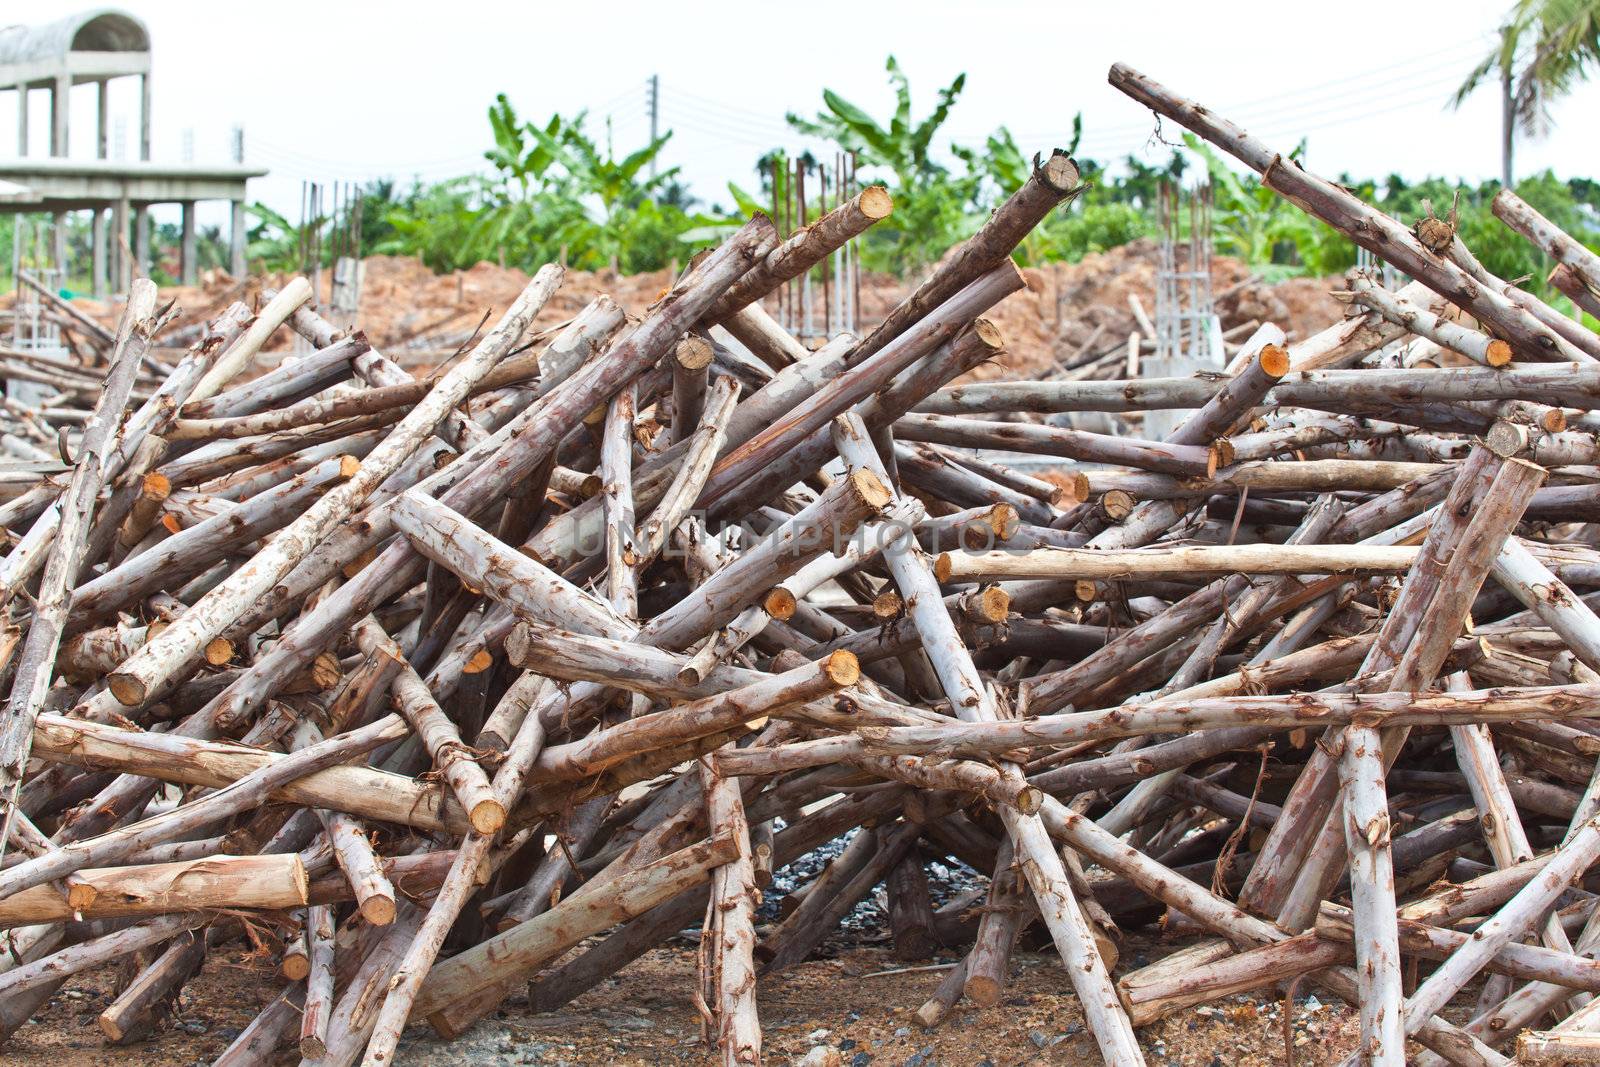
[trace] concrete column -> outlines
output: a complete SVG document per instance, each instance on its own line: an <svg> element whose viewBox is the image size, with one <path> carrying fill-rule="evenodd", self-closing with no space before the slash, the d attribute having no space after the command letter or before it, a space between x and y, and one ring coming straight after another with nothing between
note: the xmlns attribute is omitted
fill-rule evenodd
<svg viewBox="0 0 1600 1067"><path fill-rule="evenodd" d="M151 264L150 249L150 230L148 204L136 204L134 210L134 255L135 271L138 276L149 277Z"/></svg>
<svg viewBox="0 0 1600 1067"><path fill-rule="evenodd" d="M51 92L51 123L50 156L59 158L68 156L68 121L70 106L71 76L63 74L56 77Z"/></svg>
<svg viewBox="0 0 1600 1067"><path fill-rule="evenodd" d="M145 161L151 160L151 104L150 73L140 74L140 160Z"/></svg>
<svg viewBox="0 0 1600 1067"><path fill-rule="evenodd" d="M29 101L29 87L25 84L19 84L16 88L18 100L18 152L19 158L26 158L28 153L29 113L28 107Z"/></svg>
<svg viewBox="0 0 1600 1067"><path fill-rule="evenodd" d="M246 273L246 245L247 235L245 205L243 200L232 200L231 205L230 257L230 272L235 279L242 279Z"/></svg>
<svg viewBox="0 0 1600 1067"><path fill-rule="evenodd" d="M67 261L67 247L66 216L60 212L52 215L52 257L54 265L60 273L60 288L66 288L69 280L69 265Z"/></svg>
<svg viewBox="0 0 1600 1067"><path fill-rule="evenodd" d="M92 292L95 299L105 299L108 289L107 258L107 211L103 209L95 209L92 214Z"/></svg>
<svg viewBox="0 0 1600 1067"><path fill-rule="evenodd" d="M182 209L181 278L182 284L191 286L197 283L197 248L195 218L195 202L186 201L181 204Z"/></svg>
<svg viewBox="0 0 1600 1067"><path fill-rule="evenodd" d="M102 79L97 84L97 159L108 159L109 138L108 134L109 116L108 79Z"/></svg>
<svg viewBox="0 0 1600 1067"><path fill-rule="evenodd" d="M126 293L131 285L131 267L127 250L129 237L129 200L120 199L115 202L112 211L112 222L110 238L113 285L116 293Z"/></svg>

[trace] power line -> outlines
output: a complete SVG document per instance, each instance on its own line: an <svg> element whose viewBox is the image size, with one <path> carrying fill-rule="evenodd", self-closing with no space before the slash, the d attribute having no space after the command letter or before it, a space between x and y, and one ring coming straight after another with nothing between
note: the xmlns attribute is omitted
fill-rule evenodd
<svg viewBox="0 0 1600 1067"><path fill-rule="evenodd" d="M1242 115L1240 124L1252 127L1250 131L1255 136L1268 137L1315 131L1332 125L1412 109L1431 100L1439 100L1442 108L1441 87L1453 83L1453 78L1436 78L1432 81L1420 83L1374 96L1360 96L1352 100L1327 101L1320 106L1281 112L1245 121ZM1108 130L1096 130L1085 137L1079 153L1086 156L1103 155L1112 144L1127 144L1129 139ZM1148 134L1154 131L1156 122L1153 118L1136 128Z"/></svg>
<svg viewBox="0 0 1600 1067"><path fill-rule="evenodd" d="M1273 94L1265 103L1260 96L1219 105L1211 110L1241 116L1245 121L1256 122L1280 112L1296 110L1322 101L1299 99L1314 95L1321 97L1328 90L1356 82L1362 83L1359 88L1338 94L1342 100L1349 100L1353 92L1358 97L1381 92L1387 87L1432 76L1446 70L1455 70L1454 62L1431 63L1424 67L1418 64L1451 52L1460 53L1469 45L1481 45L1481 38L1415 57L1405 63L1390 65L1296 90ZM1096 127L1095 134L1099 136L1138 132L1148 126L1142 122L1129 122L1110 126ZM1045 133L1011 130L1018 140L1043 141L1062 136L1071 126L1065 123L1061 128ZM956 131L952 135L964 140L981 139L989 134Z"/></svg>

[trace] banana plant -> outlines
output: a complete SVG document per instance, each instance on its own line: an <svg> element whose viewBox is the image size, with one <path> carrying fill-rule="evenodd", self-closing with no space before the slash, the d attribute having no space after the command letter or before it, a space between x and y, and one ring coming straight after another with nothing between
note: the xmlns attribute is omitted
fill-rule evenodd
<svg viewBox="0 0 1600 1067"><path fill-rule="evenodd" d="M1238 258L1270 277L1309 272L1318 274L1333 273L1354 261L1353 245L1336 232L1298 209L1255 178L1243 179L1223 162L1222 158L1192 134L1184 134L1185 145L1203 158L1212 184L1214 220L1213 237L1217 251ZM1289 157L1296 160L1305 151L1303 142Z"/></svg>
<svg viewBox="0 0 1600 1067"><path fill-rule="evenodd" d="M886 123L880 123L861 108L830 89L823 92L824 109L811 121L790 112L786 121L800 133L833 141L847 151L856 152L861 166L891 173L888 182L896 202L893 215L867 232L863 239L863 261L867 268L912 273L927 267L946 248L969 235L981 220L970 210L983 178L971 172L958 178L931 156L931 145L965 86L964 73L939 92L934 109L921 121L913 120L909 81L892 55L885 64L896 99L896 108Z"/></svg>
<svg viewBox="0 0 1600 1067"><path fill-rule="evenodd" d="M823 93L825 109L813 121L789 112L787 122L799 132L835 142L848 151L857 152L862 163L891 169L902 187L912 187L947 172L931 157L930 149L938 129L945 123L964 86L966 74L960 74L940 92L934 110L920 122L912 122L910 83L892 54L885 65L896 96L896 107L886 126L878 123L863 109L826 88Z"/></svg>
<svg viewBox="0 0 1600 1067"><path fill-rule="evenodd" d="M524 197L541 181L555 158L543 142L528 136L533 125L521 123L506 94L497 94L495 103L487 110L495 145L483 154L505 180L514 183ZM552 116L543 131L550 137L559 137L563 126L563 118L558 114Z"/></svg>
<svg viewBox="0 0 1600 1067"><path fill-rule="evenodd" d="M323 227L328 221L326 217L314 218L297 227L284 216L261 202L250 204L247 211L256 218L256 224L249 229L247 235L247 257L256 269L271 272L299 270L303 268L302 258L307 236Z"/></svg>

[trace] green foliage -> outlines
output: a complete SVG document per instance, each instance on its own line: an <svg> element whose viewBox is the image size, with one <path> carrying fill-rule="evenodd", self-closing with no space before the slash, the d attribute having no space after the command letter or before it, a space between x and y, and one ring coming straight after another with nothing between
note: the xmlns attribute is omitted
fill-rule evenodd
<svg viewBox="0 0 1600 1067"><path fill-rule="evenodd" d="M821 170L809 152L795 160L776 148L756 160L753 190L729 182L733 211L701 210L680 182L678 169L658 167L672 133L619 157L612 151L609 127L600 138L588 132L585 112L530 123L501 94L487 110L492 143L484 155L493 172L402 189L389 179L366 185L360 239L363 251L416 255L435 270L461 269L487 259L526 269L559 260L581 269L653 270L685 257L696 243L717 241L753 214L787 201L797 167L809 180ZM908 79L892 55L885 64L895 106L881 119L831 90L823 90L821 110L811 120L789 114L790 126L857 154L863 181L882 181L895 197L894 213L862 235L862 266L912 278L977 229L992 210L1029 180L1034 159L1003 126L977 146L950 145L942 157L934 149L965 85L961 74L939 91L931 111L916 117ZM1239 175L1209 146L1186 136L1187 150L1174 150L1165 161L1122 160L1115 175L1094 159L1077 160L1086 189L1071 205L1053 212L1018 248L1015 259L1024 265L1076 259L1152 234L1158 188L1163 182L1189 180L1191 167L1204 166L1213 188L1215 248L1268 276L1337 274L1355 263L1353 243L1268 190L1254 175ZM1559 304L1542 283L1549 267L1535 249L1495 220L1487 208L1499 183L1468 188L1434 178L1412 185L1393 175L1380 182L1340 179L1361 196L1408 224L1425 213L1424 200L1446 212L1459 191L1461 237L1501 277L1525 278L1528 287ZM1519 183L1518 192L1574 236L1593 245L1600 237L1600 185L1587 179L1559 180L1547 173ZM271 210L256 204L248 254L256 268L295 269L307 234ZM1076 153L1084 125L1078 114L1066 152ZM814 202L802 224L814 221L824 208Z"/></svg>
<svg viewBox="0 0 1600 1067"><path fill-rule="evenodd" d="M877 171L895 198L894 214L868 231L862 241L862 264L867 268L910 274L925 268L953 244L970 235L980 220L971 210L988 175L969 166L966 175L956 176L932 157L931 148L940 127L945 123L963 88L966 75L959 75L940 92L933 111L920 121L913 121L909 81L892 55L885 64L896 99L895 110L885 123L880 123L861 108L830 90L823 90L824 109L811 121L791 113L786 119L798 132L832 140L845 150L858 153L858 165Z"/></svg>
<svg viewBox="0 0 1600 1067"><path fill-rule="evenodd" d="M484 223L487 213L481 206L482 180L475 177L463 177L416 188L404 201L388 205L380 217L387 232L368 247L381 254L415 255L435 271L461 269L497 255L496 234Z"/></svg>
<svg viewBox="0 0 1600 1067"><path fill-rule="evenodd" d="M1213 238L1216 251L1239 259L1269 275L1295 273L1329 274L1340 272L1355 263L1355 246L1343 235L1301 211L1252 176L1242 177L1230 169L1216 152L1192 134L1184 134L1185 145L1203 159L1210 178L1213 195ZM1290 156L1297 158L1303 150L1303 145Z"/></svg>
<svg viewBox="0 0 1600 1067"><path fill-rule="evenodd" d="M304 242L312 227L321 228L327 219L314 219L299 227L268 206L259 202L249 205L248 211L257 221L247 232L246 256L251 270L271 272L296 271L302 269Z"/></svg>
<svg viewBox="0 0 1600 1067"><path fill-rule="evenodd" d="M463 269L485 259L527 269L563 259L577 269L599 270L615 264L626 273L658 269L686 253L688 242L716 234L722 219L694 212L694 202L677 179L677 167L650 173L672 133L618 159L610 149L608 131L605 148L587 133L585 112L568 118L555 114L544 124L522 121L503 93L487 111L494 145L484 154L495 170L490 176L470 176L415 188L404 198L390 197L380 217L385 231L369 244L378 252L417 255L436 270Z"/></svg>

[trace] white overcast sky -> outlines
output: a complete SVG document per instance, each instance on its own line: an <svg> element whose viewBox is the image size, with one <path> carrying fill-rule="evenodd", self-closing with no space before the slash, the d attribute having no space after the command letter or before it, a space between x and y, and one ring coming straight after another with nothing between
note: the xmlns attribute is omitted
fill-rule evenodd
<svg viewBox="0 0 1600 1067"><path fill-rule="evenodd" d="M883 59L894 52L912 81L915 116L925 115L940 87L965 70L967 88L937 143L973 142L1005 123L1029 152L1067 142L1074 113L1084 114L1083 155L1113 161L1131 151L1162 160L1167 149L1149 143L1150 115L1104 80L1109 64L1120 59L1287 150L1305 135L1312 169L1363 176L1438 174L1475 180L1498 175L1498 106L1491 86L1455 113L1444 107L1448 95L1483 53L1509 0L1414 0L1342 9L1338 16L1275 0L1144 0L1140 3L760 2L497 3L478 0L361 2L277 0L265 7L172 0L131 0L124 7L149 25L154 49L154 156L164 160L226 160L230 126L245 127L246 159L273 172L253 187L253 196L297 216L301 180L356 181L383 175L437 179L480 168L490 135L484 112L496 93L504 91L527 119L589 108L595 134L608 114L619 154L645 142L647 78L661 77L661 126L676 131L665 155L702 199L727 203L726 181L754 184L753 159L772 146L806 147L782 122L786 110L814 113L827 86L882 117L893 107ZM1600 140L1584 132L1600 86L1585 86L1556 109L1554 134L1520 145L1518 173L1551 167L1561 176L1600 174ZM130 158L137 150L137 82L112 83L112 113ZM73 156L92 156L94 92L85 86L73 93ZM47 129L46 93L34 93L32 124L37 152ZM0 105L0 144L15 144L15 108ZM76 6L48 0L24 9L37 21ZM215 206L202 222L226 216Z"/></svg>

